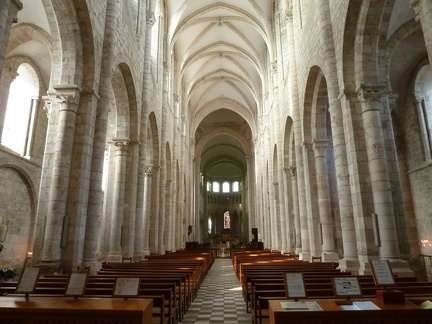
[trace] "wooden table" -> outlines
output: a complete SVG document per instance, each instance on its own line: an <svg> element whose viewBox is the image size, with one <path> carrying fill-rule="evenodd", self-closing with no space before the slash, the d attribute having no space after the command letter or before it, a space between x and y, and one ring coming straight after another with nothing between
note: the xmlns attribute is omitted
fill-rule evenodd
<svg viewBox="0 0 432 324"><path fill-rule="evenodd" d="M145 299L101 298L84 298L62 297L50 297L32 296L26 297L22 296L2 296L0 299L0 323L21 323L26 324L43 322L47 324L61 322L86 324L89 323L119 323L147 324L152 322L152 299Z"/></svg>
<svg viewBox="0 0 432 324"><path fill-rule="evenodd" d="M387 323L391 324L408 323L422 323L420 324L432 323L432 309L422 309L417 306L418 301L415 303L408 300L403 304L384 304L376 299L367 299L380 308L379 310L343 310L340 305L350 303L349 301L338 299L328 300L303 300L306 302L315 302L320 306L322 310L312 311L286 310L282 309L281 302L287 302L290 300L269 300L269 320L270 324L292 323L301 324L337 324L342 323L346 324L373 323Z"/></svg>

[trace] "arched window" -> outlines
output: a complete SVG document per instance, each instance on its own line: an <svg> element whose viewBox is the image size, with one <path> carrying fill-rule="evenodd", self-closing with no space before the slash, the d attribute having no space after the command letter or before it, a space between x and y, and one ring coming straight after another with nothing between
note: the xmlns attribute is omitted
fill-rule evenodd
<svg viewBox="0 0 432 324"><path fill-rule="evenodd" d="M212 192L220 192L220 185L219 183L215 181L216 182L213 182L212 188Z"/></svg>
<svg viewBox="0 0 432 324"><path fill-rule="evenodd" d="M229 193L230 191L230 186L229 182L223 182L222 187L222 192L225 193Z"/></svg>
<svg viewBox="0 0 432 324"><path fill-rule="evenodd" d="M8 99L1 141L2 145L20 154L29 158L32 135L39 90L39 84L36 72L28 63L22 63L17 70L18 75L11 84Z"/></svg>
<svg viewBox="0 0 432 324"><path fill-rule="evenodd" d="M237 181L236 180L233 184L233 192L239 192L239 182Z"/></svg>

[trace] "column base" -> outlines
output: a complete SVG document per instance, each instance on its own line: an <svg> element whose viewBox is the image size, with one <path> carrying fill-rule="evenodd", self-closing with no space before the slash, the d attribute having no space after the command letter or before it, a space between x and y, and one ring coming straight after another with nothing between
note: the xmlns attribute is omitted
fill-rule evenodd
<svg viewBox="0 0 432 324"><path fill-rule="evenodd" d="M79 267L87 267L87 265L90 269L89 271L90 273L91 274L97 274L98 271L102 268L102 264L100 261L94 260L83 260L82 265Z"/></svg>
<svg viewBox="0 0 432 324"><path fill-rule="evenodd" d="M132 258L133 262L140 262L140 261L144 260L144 253L134 253L134 254Z"/></svg>
<svg viewBox="0 0 432 324"><path fill-rule="evenodd" d="M41 269L40 272L42 274L51 274L62 273L62 261L60 260L51 260L47 261L41 261L35 265Z"/></svg>
<svg viewBox="0 0 432 324"><path fill-rule="evenodd" d="M338 269L342 272L349 272L353 275L359 275L359 273L360 263L358 259L348 259L344 258L339 260L339 265L337 269Z"/></svg>
<svg viewBox="0 0 432 324"><path fill-rule="evenodd" d="M389 259L390 266L393 274L398 276L399 277L414 277L416 276L414 271L409 267L409 263L408 262L401 259ZM368 260L367 260L362 261L364 262L360 261L359 275L372 275L372 271ZM375 259L377 260L381 258L379 258L375 257L370 259Z"/></svg>
<svg viewBox="0 0 432 324"><path fill-rule="evenodd" d="M338 253L334 252L322 252L321 256L322 260L322 262L339 262L339 257Z"/></svg>
<svg viewBox="0 0 432 324"><path fill-rule="evenodd" d="M409 263L408 262L401 259L390 259L389 261L391 268L393 274L398 276L399 277L415 277L415 272L409 267Z"/></svg>
<svg viewBox="0 0 432 324"><path fill-rule="evenodd" d="M299 260L310 261L311 261L311 253L309 252L301 252L299 255Z"/></svg>
<svg viewBox="0 0 432 324"><path fill-rule="evenodd" d="M111 262L121 262L122 260L122 254L120 253L112 253L110 252L106 258L106 261Z"/></svg>
<svg viewBox="0 0 432 324"><path fill-rule="evenodd" d="M302 252L302 248L300 247L296 247L295 252L296 255L300 255Z"/></svg>

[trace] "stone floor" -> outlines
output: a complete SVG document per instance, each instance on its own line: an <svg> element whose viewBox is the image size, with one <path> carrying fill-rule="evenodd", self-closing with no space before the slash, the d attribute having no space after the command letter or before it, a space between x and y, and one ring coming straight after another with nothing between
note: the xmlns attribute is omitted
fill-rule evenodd
<svg viewBox="0 0 432 324"><path fill-rule="evenodd" d="M203 282L195 299L183 319L180 323L185 324L223 323L228 324L232 324L236 323L243 324L248 324L252 323L250 314L246 312L246 305L244 300L239 282L234 272L232 262L230 258L216 259Z"/></svg>

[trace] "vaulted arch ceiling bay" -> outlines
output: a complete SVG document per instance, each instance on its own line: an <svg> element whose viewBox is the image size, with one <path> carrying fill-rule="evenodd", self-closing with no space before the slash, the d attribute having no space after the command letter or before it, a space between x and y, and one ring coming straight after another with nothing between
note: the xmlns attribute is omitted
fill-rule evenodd
<svg viewBox="0 0 432 324"><path fill-rule="evenodd" d="M233 102L239 107L246 107L248 116L253 116L248 122L253 129L262 102L263 86L267 73L268 63L271 52L270 42L271 38L271 20L272 8L271 1L237 1L229 0L216 2L212 0L189 1L169 0L168 5L169 22L168 31L168 39L170 43L169 51L174 57L176 76L176 89L182 89L182 97L184 110L182 115L191 120L195 120L208 103L221 101L220 108L226 108L226 100ZM194 133L199 124L195 122L195 127L190 131ZM238 112L244 116L244 112Z"/></svg>

